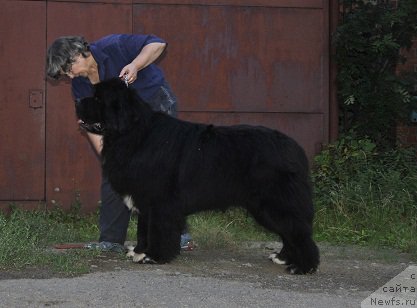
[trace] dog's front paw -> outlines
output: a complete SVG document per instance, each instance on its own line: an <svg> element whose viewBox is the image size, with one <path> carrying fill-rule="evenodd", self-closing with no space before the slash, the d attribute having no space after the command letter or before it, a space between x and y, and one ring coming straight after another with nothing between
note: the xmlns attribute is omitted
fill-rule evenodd
<svg viewBox="0 0 417 308"><path fill-rule="evenodd" d="M285 259L281 259L279 258L279 254L275 252L276 253L273 253L269 255L269 259L274 263L276 264L283 265L287 264L287 261Z"/></svg>
<svg viewBox="0 0 417 308"><path fill-rule="evenodd" d="M144 253L136 253L133 246L128 246L128 251L126 255L128 257L132 258L132 260L134 263L145 264L156 264L157 262L155 261L150 257Z"/></svg>
<svg viewBox="0 0 417 308"><path fill-rule="evenodd" d="M140 253L140 254L135 253L135 254L132 259L132 260L134 263L147 264L156 264L157 262L152 259L152 258L148 256L144 253Z"/></svg>
<svg viewBox="0 0 417 308"><path fill-rule="evenodd" d="M133 258L134 254L135 256L134 248L136 247L132 246L128 245L130 246L127 246L128 253L127 251L126 256L126 257L131 258Z"/></svg>

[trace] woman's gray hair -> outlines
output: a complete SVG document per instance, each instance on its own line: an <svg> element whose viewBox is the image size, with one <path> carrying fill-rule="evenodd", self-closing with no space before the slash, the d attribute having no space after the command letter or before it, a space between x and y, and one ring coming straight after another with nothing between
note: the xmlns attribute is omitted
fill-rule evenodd
<svg viewBox="0 0 417 308"><path fill-rule="evenodd" d="M57 79L62 75L62 72L67 72L77 56L81 55L86 58L89 55L90 49L89 43L81 36L63 36L56 39L48 49L46 59L46 73L50 78Z"/></svg>

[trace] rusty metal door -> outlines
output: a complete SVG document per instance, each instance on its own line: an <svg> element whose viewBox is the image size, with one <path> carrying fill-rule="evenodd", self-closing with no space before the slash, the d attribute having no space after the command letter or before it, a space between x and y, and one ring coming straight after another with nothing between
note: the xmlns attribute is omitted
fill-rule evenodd
<svg viewBox="0 0 417 308"><path fill-rule="evenodd" d="M2 1L0 15L0 68L2 73L0 79L0 157L2 158L0 174L0 200L15 201L45 200L45 95L44 62L39 60L45 58L46 6L44 2L22 1Z"/></svg>
<svg viewBox="0 0 417 308"><path fill-rule="evenodd" d="M292 136L302 144L310 158L320 149L320 144L328 142L329 113L329 1L317 0L222 0L215 1L201 0L173 0L147 1L133 1L133 31L139 33L154 33L167 40L169 49L161 63L172 86L179 99L179 116L184 119L201 122L209 122L219 124L235 124L240 123L259 124L278 129Z"/></svg>

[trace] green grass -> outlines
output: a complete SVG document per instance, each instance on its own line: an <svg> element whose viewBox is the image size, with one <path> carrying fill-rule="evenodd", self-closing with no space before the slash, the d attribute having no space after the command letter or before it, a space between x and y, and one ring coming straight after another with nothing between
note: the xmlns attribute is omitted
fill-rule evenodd
<svg viewBox="0 0 417 308"><path fill-rule="evenodd" d="M92 223L93 217L75 217L70 213L64 213L58 209L50 211L38 210L30 212L20 210L15 206L10 215L0 214L0 269L7 270L16 270L26 267L43 267L52 269L54 271L68 274L77 273L84 273L88 271L87 259L87 255L94 257L98 253L94 251L78 250L70 251L64 254L55 252L51 248L53 244L59 243L78 242L86 240L90 240L97 237L97 227L96 222Z"/></svg>
<svg viewBox="0 0 417 308"><path fill-rule="evenodd" d="M58 243L71 243L96 241L99 234L97 213L85 216L79 214L79 206L73 208L69 212L65 212L58 208L47 211L43 210L23 211L16 205L9 216L0 212L0 270L17 270L29 267L48 268L54 272L70 275L89 272L89 260L93 259L99 255L98 251L82 250L69 250L63 254L51 248ZM278 238L270 234L254 223L252 218L243 210L233 209L224 213L210 212L193 215L188 218L190 232L195 242L203 249L227 247L236 247L240 241L261 240L272 240ZM136 241L136 218L132 217L128 231L127 241Z"/></svg>
<svg viewBox="0 0 417 308"><path fill-rule="evenodd" d="M404 252L409 252L417 256L417 206L414 195L407 190L396 190L399 186L387 187L383 188L380 184L376 185L363 186L353 183L347 183L334 187L327 200L319 199L316 203L315 234L316 240L334 243L348 243L366 245L377 247L385 246L399 249Z"/></svg>
<svg viewBox="0 0 417 308"><path fill-rule="evenodd" d="M255 223L254 219L245 211L241 209L231 209L223 213L211 211L197 214L188 217L188 222L193 239L198 243L199 247L208 248L237 247L242 241L264 241L277 240L278 238Z"/></svg>
<svg viewBox="0 0 417 308"><path fill-rule="evenodd" d="M402 148L381 152L368 140L357 140L349 138L341 138L338 143L330 145L316 158L316 164L313 174L315 193L316 215L315 220L315 238L323 242L357 244L378 247L386 247L395 248L401 251L411 253L413 257L417 259L417 156L415 150Z"/></svg>

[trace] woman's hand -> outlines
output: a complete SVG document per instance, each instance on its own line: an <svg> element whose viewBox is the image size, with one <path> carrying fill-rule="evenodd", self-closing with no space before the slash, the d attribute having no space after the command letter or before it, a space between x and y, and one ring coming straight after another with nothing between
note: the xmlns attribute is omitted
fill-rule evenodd
<svg viewBox="0 0 417 308"><path fill-rule="evenodd" d="M134 82L137 78L138 69L137 69L136 65L132 62L124 67L121 71L119 75L119 78L123 78L123 80L128 82L130 84Z"/></svg>
<svg viewBox="0 0 417 308"><path fill-rule="evenodd" d="M166 47L166 43L154 42L144 46L142 50L132 62L124 67L119 74L119 78L123 78L125 80L130 84L134 82L137 78L138 71L143 69L155 61L162 53Z"/></svg>

